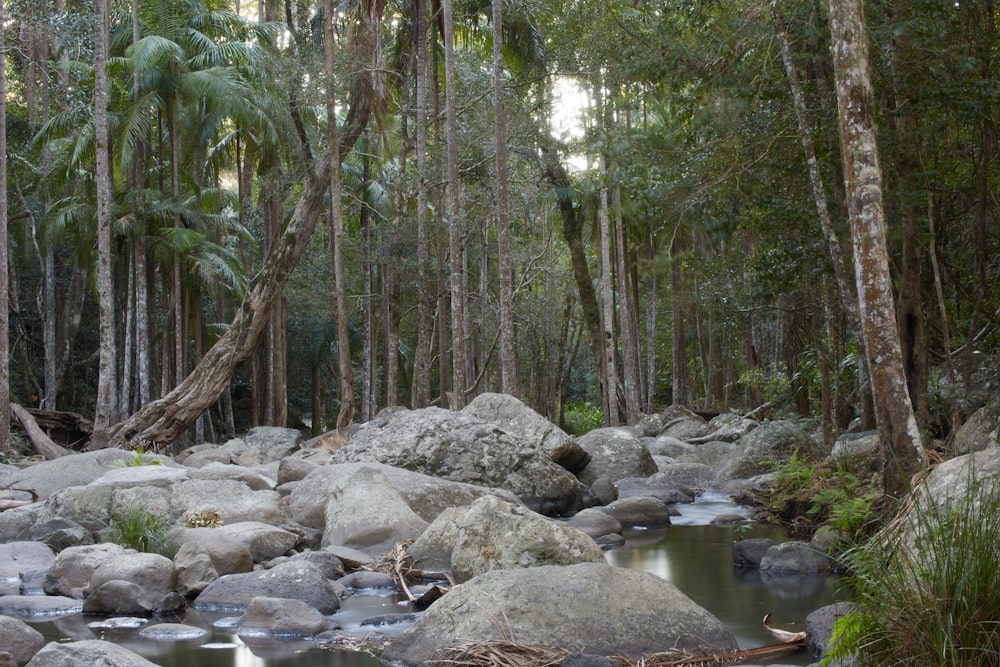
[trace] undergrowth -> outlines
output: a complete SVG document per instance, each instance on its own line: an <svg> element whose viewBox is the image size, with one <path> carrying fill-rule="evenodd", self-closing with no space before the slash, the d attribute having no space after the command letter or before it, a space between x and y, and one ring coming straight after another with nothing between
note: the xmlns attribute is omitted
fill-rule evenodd
<svg viewBox="0 0 1000 667"><path fill-rule="evenodd" d="M143 552L156 553L167 556L172 555L167 536L170 525L167 520L140 503L134 503L125 505L119 509L112 511L110 525L115 542L122 546Z"/></svg>
<svg viewBox="0 0 1000 667"><path fill-rule="evenodd" d="M949 503L938 503L924 498L913 503L905 516L907 528L847 552L843 558L852 574L849 579L856 606L834 627L834 640L823 664L855 656L861 664L874 667L901 665L925 667L1000 667L1000 538L1000 483L970 484L966 495Z"/></svg>

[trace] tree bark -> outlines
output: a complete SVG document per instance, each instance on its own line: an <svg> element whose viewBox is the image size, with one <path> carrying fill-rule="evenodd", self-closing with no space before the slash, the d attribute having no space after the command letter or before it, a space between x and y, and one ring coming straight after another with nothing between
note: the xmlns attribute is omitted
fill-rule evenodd
<svg viewBox="0 0 1000 667"><path fill-rule="evenodd" d="M345 434L353 421L354 407L354 379L351 358L343 254L343 212L340 168L330 168L330 216L335 287L335 299L337 320L338 367L340 380L339 391L340 406L335 429ZM334 63L333 0L324 0L324 50L325 58L327 129L330 146L339 146L339 132L336 105Z"/></svg>
<svg viewBox="0 0 1000 667"><path fill-rule="evenodd" d="M506 122L504 104L504 77L502 0L492 0L493 48L493 78L496 161L496 218L500 296L500 345L499 349L500 371L500 387L502 392L515 396L520 394L517 367L514 310L513 264L510 237L506 141Z"/></svg>
<svg viewBox="0 0 1000 667"><path fill-rule="evenodd" d="M416 73L415 80L416 92L415 97L416 113L415 144L418 183L417 204L417 222L418 322L417 341L415 346L411 390L411 408L421 408L426 406L430 399L430 373L432 328L430 298L429 247L427 213L426 108L426 70L427 66L424 3L420 0L414 0L414 19L416 31L415 37L417 54L415 69Z"/></svg>
<svg viewBox="0 0 1000 667"><path fill-rule="evenodd" d="M303 185L303 192L277 245L250 286L229 327L186 378L164 397L148 404L134 415L116 425L111 432L110 444L117 446L138 442L165 445L173 442L225 391L234 370L251 357L265 330L271 309L280 297L288 278L313 235L329 185L331 163L338 165L351 149L372 115L374 100L374 67L359 67L352 84L350 107L337 150L332 149L311 166ZM381 0L374 0L368 7L372 20L380 20L383 7ZM103 443L95 440L87 449L99 449Z"/></svg>
<svg viewBox="0 0 1000 667"><path fill-rule="evenodd" d="M97 210L97 286L100 317L100 342L98 387L94 425L95 434L106 432L116 421L115 409L117 392L116 367L115 307L112 268L112 230L110 140L107 111L108 99L107 66L110 12L109 0L98 0L96 4L95 47L95 135Z"/></svg>
<svg viewBox="0 0 1000 667"><path fill-rule="evenodd" d="M0 453L9 451L10 417L9 328L8 219L7 184L7 159L0 159L0 311L3 315L0 319ZM0 156L7 156L6 120L6 77L5 68L0 68ZM6 63L6 50L4 42L0 39L0 63ZM4 13L5 0L0 0L0 26L6 25Z"/></svg>
<svg viewBox="0 0 1000 667"><path fill-rule="evenodd" d="M830 0L830 17L841 145L860 310L872 380L884 489L887 496L899 499L908 489L910 477L923 463L922 443L908 392L896 322L886 243L886 229L882 201L882 177L878 153L863 10L860 0Z"/></svg>

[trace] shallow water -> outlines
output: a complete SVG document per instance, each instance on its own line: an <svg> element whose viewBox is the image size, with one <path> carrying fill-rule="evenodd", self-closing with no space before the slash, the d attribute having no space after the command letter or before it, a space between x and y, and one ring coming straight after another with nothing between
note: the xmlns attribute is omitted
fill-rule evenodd
<svg viewBox="0 0 1000 667"><path fill-rule="evenodd" d="M709 525L716 516L735 513L747 514L746 508L739 508L722 496L707 494L693 504L675 506L682 515L672 518L672 526L667 529L628 531L625 546L607 552L606 557L612 565L650 572L671 582L689 597L719 618L736 638L741 649L778 643L763 629L762 618L771 612L773 625L792 631L804 631L806 615L838 600L839 579L825 575L787 576L767 576L755 571L742 571L733 567L731 551L733 541L742 537L771 537L783 539L778 531L757 525L744 535L738 527ZM814 661L807 651L784 654L769 661L760 660L758 664L808 665Z"/></svg>
<svg viewBox="0 0 1000 667"><path fill-rule="evenodd" d="M749 515L722 495L705 494L694 503L675 506L681 515L674 517L670 528L650 530L628 530L625 545L605 553L610 564L650 572L667 580L719 618L736 638L742 649L776 643L762 628L762 616L772 612L775 625L793 631L803 630L805 617L816 609L837 600L838 579L825 576L795 577L766 577L757 572L742 572L732 567L731 542L741 537L781 537L763 527L755 527L746 535L737 527L709 525L713 518L726 514ZM28 621L50 640L103 638L131 649L162 667L377 667L379 660L367 652L322 647L315 642L240 638L224 614L210 614L189 610L184 617L154 618L151 622L184 622L211 630L208 635L197 640L163 641L141 638L135 630L93 630L88 624L102 619L78 614L52 619ZM343 600L341 609L333 617L345 630L364 635L361 622L376 615L414 611L411 606L396 595L357 595ZM814 661L805 650L771 659L774 664L806 665ZM379 627L378 632L391 635L401 633L412 624Z"/></svg>

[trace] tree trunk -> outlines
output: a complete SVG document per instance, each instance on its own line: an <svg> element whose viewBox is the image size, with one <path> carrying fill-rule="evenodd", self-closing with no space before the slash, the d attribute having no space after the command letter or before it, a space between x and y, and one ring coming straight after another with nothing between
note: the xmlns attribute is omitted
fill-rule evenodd
<svg viewBox="0 0 1000 667"><path fill-rule="evenodd" d="M416 47L417 55L415 68L416 142L416 154L418 185L417 202L417 247L416 251L418 275L418 321L417 340L414 352L411 397L411 408L421 408L428 405L430 397L430 365L432 328L430 300L429 247L427 212L428 195L426 153L426 70L427 66L424 3L420 0L414 0L414 17L416 32Z"/></svg>
<svg viewBox="0 0 1000 667"><path fill-rule="evenodd" d="M352 86L350 106L338 147L312 165L303 184L303 192L277 245L250 286L229 327L184 380L164 397L150 403L134 415L113 427L110 444L118 446L137 441L166 445L177 439L226 389L235 369L251 357L266 327L270 311L281 295L288 278L312 237L329 187L331 163L338 166L349 151L368 122L373 110L375 67L358 67ZM380 21L383 4L376 0L368 6L370 20ZM88 449L99 449L103 443L94 441ZM375 54L366 52L373 59Z"/></svg>
<svg viewBox="0 0 1000 667"><path fill-rule="evenodd" d="M871 373L882 468L884 489L889 497L900 498L908 489L911 476L923 464L922 443L908 392L896 322L886 243L886 229L882 201L882 177L879 162L863 11L860 0L830 0L830 16L841 144L860 311Z"/></svg>
<svg viewBox="0 0 1000 667"><path fill-rule="evenodd" d="M336 303L340 410L337 417L336 430L345 434L353 421L354 407L354 381L351 357L343 257L343 211L340 166L330 169L330 215ZM339 132L336 108L334 61L333 0L324 0L324 43L326 86L326 102L328 141L330 146L339 146Z"/></svg>
<svg viewBox="0 0 1000 667"><path fill-rule="evenodd" d="M633 304L628 283L629 272L627 266L628 253L624 219L622 213L620 186L616 185L612 193L613 208L615 223L617 250L617 274L622 347L625 412L626 423L633 424L637 422L641 411L639 359L638 351L636 310Z"/></svg>
<svg viewBox="0 0 1000 667"><path fill-rule="evenodd" d="M100 316L100 345L98 389L94 425L95 434L104 434L115 422L115 406L117 393L116 366L115 310L112 267L112 230L110 140L107 111L108 101L107 59L108 51L109 0L98 0L96 6L95 45L95 135L97 210L97 246L98 250L97 287Z"/></svg>
<svg viewBox="0 0 1000 667"><path fill-rule="evenodd" d="M504 102L503 15L502 10L502 0L492 0L493 46L493 77L496 165L496 222L498 246L498 263L500 294L500 391L517 397L520 393L517 370L515 325L514 320L514 298L513 277L514 271L510 239L505 113Z"/></svg>
<svg viewBox="0 0 1000 667"><path fill-rule="evenodd" d="M605 375L601 372L604 362L600 309L587 261L587 257L583 241L583 221L574 202L575 191L572 186L565 168L551 152L548 147L543 147L543 154L546 159L545 168L545 176L554 189L561 216L563 237L570 251L571 264L583 314L590 340L595 367L602 382Z"/></svg>
<svg viewBox="0 0 1000 667"><path fill-rule="evenodd" d="M670 245L671 267L672 359L672 403L689 407L691 403L691 392L681 294L682 290L681 259L681 249L675 233Z"/></svg>
<svg viewBox="0 0 1000 667"><path fill-rule="evenodd" d="M9 452L10 418L9 326L8 221L7 178L7 160L3 158L0 162L0 311L3 315L0 319L0 452ZM5 68L0 68L0 156L7 156L6 117L6 75ZM0 0L0 26L6 25L4 8L5 0ZM6 63L6 50L4 42L0 39L0 63Z"/></svg>

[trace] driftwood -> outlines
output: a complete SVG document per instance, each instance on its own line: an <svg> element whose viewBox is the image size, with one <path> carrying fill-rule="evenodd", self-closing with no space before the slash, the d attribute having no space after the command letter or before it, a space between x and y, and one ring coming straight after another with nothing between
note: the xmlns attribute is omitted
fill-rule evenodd
<svg viewBox="0 0 1000 667"><path fill-rule="evenodd" d="M35 491L27 489L10 488L8 489L0 490L0 494L7 496L11 496L16 492L29 494L31 499L19 499L11 497L0 497L0 512L32 504L38 502L39 496Z"/></svg>
<svg viewBox="0 0 1000 667"><path fill-rule="evenodd" d="M11 402L10 407L12 413L19 421L34 449L48 460L56 459L68 453L67 449L58 445L41 429L33 416L24 407Z"/></svg>
<svg viewBox="0 0 1000 667"><path fill-rule="evenodd" d="M406 540L396 544L393 548L383 553L372 563L363 569L381 572L390 576L394 583L404 594L410 603L414 604L421 608L428 606L441 597L448 591L448 587L436 585L431 586L418 596L414 595L407 584L408 580L431 577L441 580L448 578L442 573L432 573L422 570L415 569L413 560L406 549L413 541Z"/></svg>

